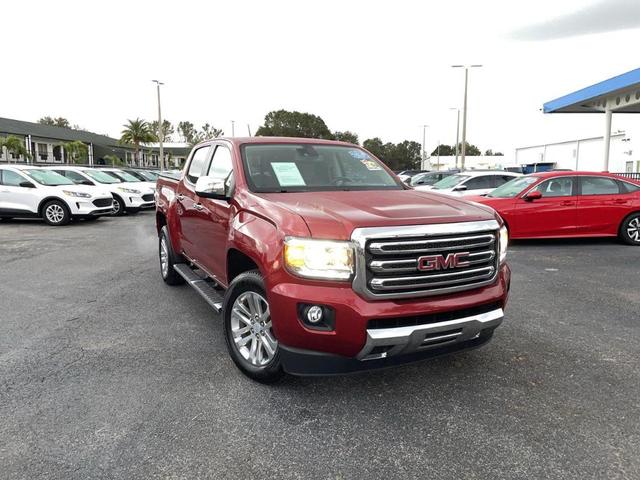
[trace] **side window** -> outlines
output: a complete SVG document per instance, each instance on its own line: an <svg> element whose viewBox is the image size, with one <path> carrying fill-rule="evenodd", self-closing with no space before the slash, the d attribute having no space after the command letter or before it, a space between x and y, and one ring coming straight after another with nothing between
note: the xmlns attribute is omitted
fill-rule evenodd
<svg viewBox="0 0 640 480"><path fill-rule="evenodd" d="M640 186L638 185L627 182L621 182L624 187L625 191L628 193L636 192L640 191Z"/></svg>
<svg viewBox="0 0 640 480"><path fill-rule="evenodd" d="M81 175L76 172L67 170L68 171L64 171L64 175L71 180L76 184L84 184L82 183L89 181L86 179Z"/></svg>
<svg viewBox="0 0 640 480"><path fill-rule="evenodd" d="M232 159L230 150L223 146L219 145L216 149L208 170L207 175L216 179L225 180L229 175L233 168L232 165Z"/></svg>
<svg viewBox="0 0 640 480"><path fill-rule="evenodd" d="M187 174L189 181L195 184L202 174L211 148L209 145L197 149L192 156Z"/></svg>
<svg viewBox="0 0 640 480"><path fill-rule="evenodd" d="M468 180L464 185L467 186L467 190L488 189L493 187L493 180L492 176L482 176L474 177Z"/></svg>
<svg viewBox="0 0 640 480"><path fill-rule="evenodd" d="M573 196L573 177L559 177L541 183L533 190L541 192L543 197L556 197Z"/></svg>
<svg viewBox="0 0 640 480"><path fill-rule="evenodd" d="M22 176L12 171L8 170L2 170L2 184L8 186L20 186L20 182L21 183L26 181Z"/></svg>
<svg viewBox="0 0 640 480"><path fill-rule="evenodd" d="M581 195L607 195L620 193L620 189L617 182L613 179L602 177L581 177Z"/></svg>

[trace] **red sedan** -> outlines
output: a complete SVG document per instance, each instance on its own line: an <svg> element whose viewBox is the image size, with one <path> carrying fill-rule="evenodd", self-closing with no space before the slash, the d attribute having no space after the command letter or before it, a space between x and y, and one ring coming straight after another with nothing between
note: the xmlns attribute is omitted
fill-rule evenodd
<svg viewBox="0 0 640 480"><path fill-rule="evenodd" d="M538 238L616 236L628 244L640 246L640 185L621 177L605 173L559 171L537 173L514 179L494 190L485 196L466 197L466 199L492 207L500 214L508 226L510 237L515 239Z"/></svg>

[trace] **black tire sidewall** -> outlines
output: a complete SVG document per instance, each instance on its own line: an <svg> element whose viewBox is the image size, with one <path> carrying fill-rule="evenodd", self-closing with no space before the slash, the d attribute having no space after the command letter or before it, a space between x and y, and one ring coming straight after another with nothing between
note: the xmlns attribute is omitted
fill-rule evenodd
<svg viewBox="0 0 640 480"><path fill-rule="evenodd" d="M261 383L272 383L278 381L284 374L281 364L280 357L280 349L278 348L274 357L268 365L261 367L257 367L249 363L238 351L235 345L231 329L231 311L236 298L244 292L251 291L258 293L268 301L263 278L261 274L256 270L252 270L238 275L233 281L226 292L223 307L223 315L224 333L225 339L229 353L233 361L244 374L250 378Z"/></svg>
<svg viewBox="0 0 640 480"><path fill-rule="evenodd" d="M619 234L623 242L630 245L636 246L640 246L640 242L635 241L629 236L627 232L627 228L629 224L633 219L640 218L640 212L629 215L622 223Z"/></svg>
<svg viewBox="0 0 640 480"><path fill-rule="evenodd" d="M68 224L71 220L71 215L68 207L63 201L59 200L51 200L44 205L42 209L42 218L48 225L55 226L63 226ZM47 208L54 204L59 205L63 209L64 215L63 219L57 223L52 222L47 218L46 213Z"/></svg>

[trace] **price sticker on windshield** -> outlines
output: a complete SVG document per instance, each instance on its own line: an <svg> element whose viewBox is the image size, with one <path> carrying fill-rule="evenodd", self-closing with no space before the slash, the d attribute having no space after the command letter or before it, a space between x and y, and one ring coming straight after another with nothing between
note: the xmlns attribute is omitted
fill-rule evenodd
<svg viewBox="0 0 640 480"><path fill-rule="evenodd" d="M297 166L294 162L273 162L271 165L281 186L305 186L306 184Z"/></svg>
<svg viewBox="0 0 640 480"><path fill-rule="evenodd" d="M369 159L364 159L366 160L361 160L361 162L368 170L373 171L378 171L383 169L374 161Z"/></svg>

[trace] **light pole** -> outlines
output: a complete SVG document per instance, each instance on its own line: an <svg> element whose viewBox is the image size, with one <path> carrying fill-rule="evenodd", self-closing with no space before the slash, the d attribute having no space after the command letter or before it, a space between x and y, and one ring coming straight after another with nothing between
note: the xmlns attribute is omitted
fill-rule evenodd
<svg viewBox="0 0 640 480"><path fill-rule="evenodd" d="M457 112L456 134L455 153L455 166L456 170L458 168L459 152L459 138L460 116L460 109L456 107L451 107L450 110L456 110Z"/></svg>
<svg viewBox="0 0 640 480"><path fill-rule="evenodd" d="M465 68L465 82L464 93L463 116L462 141L461 156L461 170L464 170L466 153L466 131L467 109L467 101L468 79L468 72L469 68L479 68L483 65L476 64L472 65L452 65L452 68Z"/></svg>
<svg viewBox="0 0 640 480"><path fill-rule="evenodd" d="M420 166L420 170L425 168L424 164L427 158L426 152L425 147L426 149L426 129L430 126L428 125L422 125L423 130L422 147L422 161Z"/></svg>
<svg viewBox="0 0 640 480"><path fill-rule="evenodd" d="M232 137L235 137L235 121L233 120L231 120L232 132Z"/></svg>
<svg viewBox="0 0 640 480"><path fill-rule="evenodd" d="M159 159L160 169L161 173L164 169L163 138L163 124L161 112L160 85L164 85L161 81L157 80L152 80L157 86L157 92L158 114L158 129L159 151Z"/></svg>

